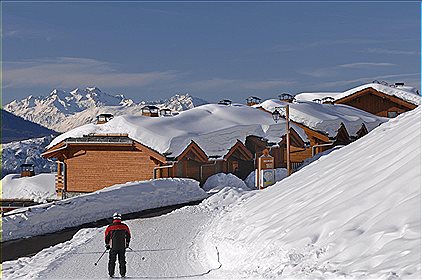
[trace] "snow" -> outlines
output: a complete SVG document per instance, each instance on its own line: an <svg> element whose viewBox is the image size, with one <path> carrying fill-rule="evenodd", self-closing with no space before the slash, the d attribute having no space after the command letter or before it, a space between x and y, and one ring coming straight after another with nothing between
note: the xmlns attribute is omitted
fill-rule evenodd
<svg viewBox="0 0 422 280"><path fill-rule="evenodd" d="M208 104L184 111L175 116L169 117L121 116L115 118L104 124L89 124L76 128L57 137L50 143L49 148L71 137L80 137L92 133L96 134L115 133L127 133L129 137L147 146L160 153L175 157L182 153L192 140L200 146L209 157L222 157L227 154L230 148L239 140L244 143L248 135L263 137L274 143L280 142L286 130L284 120L276 124L270 114L244 105L232 105ZM305 139L307 139L303 129L293 125L292 127Z"/></svg>
<svg viewBox="0 0 422 280"><path fill-rule="evenodd" d="M235 188L223 188L196 206L185 207L163 216L127 221L133 234L131 246L136 252L127 251L128 271L127 275L134 279L158 278L247 279L283 278L288 279L421 279L421 154L420 143L421 111L420 107L415 110L401 115L382 125L357 141L318 159L289 177L262 191L246 191ZM8 279L24 278L53 279L68 277L83 279L107 279L107 255L100 261L98 266L93 265L103 251L105 227L81 230L69 241L44 250L33 257L3 263L3 278ZM112 205L107 211L114 212Z"/></svg>
<svg viewBox="0 0 422 280"><path fill-rule="evenodd" d="M421 105L421 97L419 93L415 88L407 86L390 86L378 83L368 83L348 90L343 92L328 92L300 93L295 96L295 99L299 101L311 101L315 99L321 99L325 97L331 97L337 100L353 94L367 88L372 88L387 95L394 96L406 101L415 105Z"/></svg>
<svg viewBox="0 0 422 280"><path fill-rule="evenodd" d="M175 179L164 179L134 182L116 185L91 193L84 195L28 208L26 211L16 210L10 212L2 218L2 241L6 241L26 237L44 234L58 231L69 227L73 227L110 217L113 213L117 211L123 214L137 212L148 209L184 203L192 201L201 200L206 197L206 193L200 188L197 181L190 179Z"/></svg>
<svg viewBox="0 0 422 280"><path fill-rule="evenodd" d="M418 108L382 125L363 138L318 160L283 180L233 208L230 212L218 216L209 227L205 243L212 244L218 248L223 268L239 277L258 277L267 278L280 277L321 279L330 278L345 278L386 279L395 275L404 279L420 279L421 275L421 157L420 106Z"/></svg>
<svg viewBox="0 0 422 280"><path fill-rule="evenodd" d="M2 199L23 199L32 200L36 202L45 202L49 199L57 199L55 187L55 174L40 174L30 177L21 177L20 174L10 174L1 179L2 193Z"/></svg>
<svg viewBox="0 0 422 280"><path fill-rule="evenodd" d="M325 133L330 137L335 137L342 123L344 124L350 136L355 136L364 123L368 131L370 131L384 122L388 121L388 118L380 117L353 107L341 104L323 104L306 101L296 103L288 103L275 99L271 99L265 101L260 104L254 105L254 107L260 107L272 113L276 107L281 107L289 104L289 118L293 121L304 125L312 129ZM285 108L280 108L283 115L285 115Z"/></svg>
<svg viewBox="0 0 422 280"><path fill-rule="evenodd" d="M301 169L315 161L319 160L320 158L325 156L344 147L344 145L336 145L338 146L334 146L334 147L319 153L318 153L312 157L305 159L303 163L299 168L300 169Z"/></svg>
<svg viewBox="0 0 422 280"><path fill-rule="evenodd" d="M217 192L224 188L234 188L242 190L250 190L245 183L241 179L234 175L230 173L227 174L223 173L219 173L213 175L208 178L203 186L203 189L209 193L212 193Z"/></svg>

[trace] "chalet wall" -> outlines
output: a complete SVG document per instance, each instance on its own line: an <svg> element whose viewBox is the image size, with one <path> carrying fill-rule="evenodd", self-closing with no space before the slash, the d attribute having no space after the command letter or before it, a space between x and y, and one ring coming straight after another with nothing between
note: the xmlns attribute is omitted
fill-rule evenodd
<svg viewBox="0 0 422 280"><path fill-rule="evenodd" d="M344 102L338 102L344 104L366 111L378 116L388 117L388 112L398 112L399 114L410 110L409 108L398 104L386 98L381 97L373 94L369 91L365 94Z"/></svg>
<svg viewBox="0 0 422 280"><path fill-rule="evenodd" d="M152 179L154 167L158 166L147 153L136 150L130 150L126 149L114 150L104 147L103 149L85 148L86 150L74 148L69 149L71 154L76 154L77 156L65 160L66 166L66 183L68 192L92 192L111 185L132 181Z"/></svg>

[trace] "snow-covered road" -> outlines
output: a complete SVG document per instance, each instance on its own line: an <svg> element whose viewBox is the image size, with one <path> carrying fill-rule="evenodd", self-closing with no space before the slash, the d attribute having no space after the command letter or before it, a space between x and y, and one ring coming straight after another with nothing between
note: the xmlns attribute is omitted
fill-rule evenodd
<svg viewBox="0 0 422 280"><path fill-rule="evenodd" d="M199 207L193 206L180 209L166 215L157 217L126 221L132 232L131 248L136 252L128 250L126 255L127 259L127 275L131 278L163 278L196 277L206 274L211 270L219 267L215 265L211 266L205 252L215 250L215 260L210 263L218 264L216 248L203 248L196 241L196 237L209 222L211 217L211 213ZM106 227L82 230L70 241L44 250L32 258L22 258L17 261L6 262L3 266L3 276L8 279L23 277L45 279L61 279L65 278L82 279L101 279L108 278L107 268L108 254L103 257L95 267L94 264L104 250L104 244L103 235ZM116 274L119 269L116 265Z"/></svg>

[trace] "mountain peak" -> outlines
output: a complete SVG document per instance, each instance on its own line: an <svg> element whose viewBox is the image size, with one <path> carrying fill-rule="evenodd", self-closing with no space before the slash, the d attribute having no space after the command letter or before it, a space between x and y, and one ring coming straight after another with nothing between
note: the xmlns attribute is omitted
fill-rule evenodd
<svg viewBox="0 0 422 280"><path fill-rule="evenodd" d="M91 92L102 93L102 91L97 87L88 87L85 89L87 92Z"/></svg>
<svg viewBox="0 0 422 280"><path fill-rule="evenodd" d="M154 102L143 101L139 103L127 98L122 94L114 96L102 91L97 87L87 87L84 89L76 88L70 92L57 89L53 89L49 96L45 97L40 96L35 99L30 99L26 98L22 100L11 102L3 107L8 111L59 132L64 132L73 128L93 121L100 111L106 111L115 115L130 114L134 115L141 114L140 107L146 104L153 104L161 108L167 108L173 111L183 111L201 105L209 103L204 100L190 96L189 94L178 94L165 100Z"/></svg>

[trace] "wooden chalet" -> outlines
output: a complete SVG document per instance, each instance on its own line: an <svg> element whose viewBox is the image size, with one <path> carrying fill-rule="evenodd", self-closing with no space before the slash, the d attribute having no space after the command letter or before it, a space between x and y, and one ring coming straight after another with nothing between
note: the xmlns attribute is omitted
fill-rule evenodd
<svg viewBox="0 0 422 280"><path fill-rule="evenodd" d="M41 155L46 158L57 158L58 168L56 182L56 186L59 196L66 197L66 193L79 193L92 192L112 185L131 181L152 179L152 169L166 163L165 157L151 149L131 139L125 134L98 134L94 135L88 135L78 138L69 138L48 149L48 150Z"/></svg>
<svg viewBox="0 0 422 280"><path fill-rule="evenodd" d="M128 137L128 134L92 134L77 138L69 138L51 147L41 155L44 157L57 159L58 168L56 180L56 189L59 197L65 198L77 194L91 192L116 184L120 184L133 181L172 177L192 178L202 183L211 175L222 172L227 173L232 173L243 179L247 177L250 172L254 170L254 156L241 141L237 141L227 152L224 156L207 156L198 144L193 141L187 146L181 154L174 158L161 154Z"/></svg>
<svg viewBox="0 0 422 280"><path fill-rule="evenodd" d="M287 148L286 137L283 138L281 142L277 143L272 143L265 139L255 136L248 136L245 141L245 145L250 152L254 155L254 163L256 167L258 163L258 158L264 154L264 150L268 150L270 154L274 159L274 168L287 168ZM290 128L290 143L291 163L292 167L296 167L301 165L303 163L303 159L301 157L297 157L296 154L302 152L306 149L306 144L294 129Z"/></svg>
<svg viewBox="0 0 422 280"><path fill-rule="evenodd" d="M364 123L354 136L351 136L343 123L341 123L335 135L330 137L327 133L310 128L301 123L290 120L290 123L302 128L306 135L309 142L305 143L295 130L291 129L290 134L291 139L290 154L290 159L293 171L299 166L308 158L310 158L317 154L325 151L338 145L346 145L362 137L369 132ZM269 149L270 153L274 158L275 167L287 167L287 149L285 139L277 145L282 148L271 148L267 143L260 141L258 137L249 136L245 144L250 151L255 152L260 156L265 148ZM271 112L261 107L256 107L257 109L262 110L270 114Z"/></svg>
<svg viewBox="0 0 422 280"><path fill-rule="evenodd" d="M414 109L418 106L414 104L395 96L390 95L382 92L371 87L367 87L352 94L341 98L334 101L337 104L344 104L366 111L378 116L393 118L400 114Z"/></svg>

